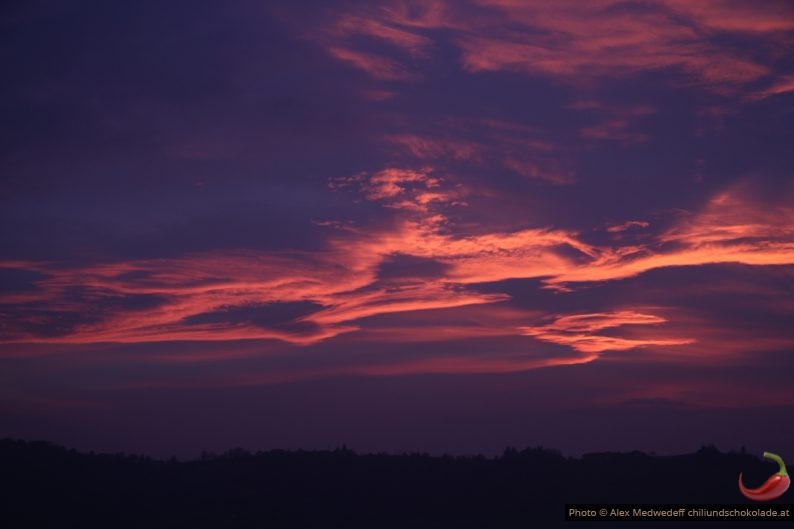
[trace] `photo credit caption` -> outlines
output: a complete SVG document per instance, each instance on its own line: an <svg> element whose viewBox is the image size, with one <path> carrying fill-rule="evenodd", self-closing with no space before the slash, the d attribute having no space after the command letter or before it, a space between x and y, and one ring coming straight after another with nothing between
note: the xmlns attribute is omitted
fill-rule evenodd
<svg viewBox="0 0 794 529"><path fill-rule="evenodd" d="M720 504L565 504L565 521L614 521L623 520L627 521L702 520L712 520L794 521L794 509L791 505L770 506L738 505Z"/></svg>

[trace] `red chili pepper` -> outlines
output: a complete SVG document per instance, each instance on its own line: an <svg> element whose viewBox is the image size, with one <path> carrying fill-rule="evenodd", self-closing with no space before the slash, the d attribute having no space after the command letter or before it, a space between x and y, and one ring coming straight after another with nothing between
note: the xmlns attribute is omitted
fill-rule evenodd
<svg viewBox="0 0 794 529"><path fill-rule="evenodd" d="M777 455L766 452L764 452L763 456L774 460L779 463L780 467L779 472L770 476L762 486L755 489L749 489L745 488L742 482L742 475L740 472L739 481L739 487L743 495L752 500L759 501L768 501L779 497L790 487L790 480L783 460Z"/></svg>

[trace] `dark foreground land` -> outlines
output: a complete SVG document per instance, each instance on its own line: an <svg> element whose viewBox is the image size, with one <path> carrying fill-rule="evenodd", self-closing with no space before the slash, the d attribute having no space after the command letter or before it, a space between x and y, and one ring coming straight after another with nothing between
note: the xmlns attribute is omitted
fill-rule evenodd
<svg viewBox="0 0 794 529"><path fill-rule="evenodd" d="M745 522L564 522L564 503L691 503L750 504L738 493L737 476L743 471L746 485L758 486L778 468L749 454L724 454L708 446L691 455L664 457L635 453L590 454L575 460L546 449L508 450L500 457L433 457L425 455L359 455L344 449L323 452L275 451L250 454L240 449L191 461L159 461L139 456L83 454L46 443L0 440L0 526L12 528L128 528L209 528L238 527L275 528L432 528L661 527L751 527ZM793 503L791 491L773 503ZM764 522L762 527L782 527L788 523Z"/></svg>

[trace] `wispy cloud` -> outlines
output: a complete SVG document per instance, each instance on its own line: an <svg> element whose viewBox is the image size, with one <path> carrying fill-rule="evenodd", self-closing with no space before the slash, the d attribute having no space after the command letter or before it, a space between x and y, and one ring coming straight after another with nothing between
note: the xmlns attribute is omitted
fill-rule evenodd
<svg viewBox="0 0 794 529"><path fill-rule="evenodd" d="M437 175L432 167L425 167L418 169L408 169L388 167L372 174L362 173L353 176L336 178L329 181L329 188L334 189L356 186L367 200L379 202L388 208L409 210L416 212L427 213L433 204L458 205L466 205L456 199L461 197L459 191L448 187L441 176ZM442 218L437 216L432 218L437 221Z"/></svg>
<svg viewBox="0 0 794 529"><path fill-rule="evenodd" d="M747 98L751 100L759 100L787 93L794 92L794 75L786 75L774 81L771 85L766 88L752 94Z"/></svg>
<svg viewBox="0 0 794 529"><path fill-rule="evenodd" d="M646 221L633 220L629 220L622 223L610 225L606 228L607 232L612 233L618 233L626 231L632 229L642 229L650 227L650 223Z"/></svg>
<svg viewBox="0 0 794 529"><path fill-rule="evenodd" d="M794 25L794 12L782 4L757 6L728 1L688 2L665 0L641 4L629 4L615 0L586 4L570 0L554 2L502 0L479 0L471 2L434 2L427 7L409 2L391 2L354 8L339 17L318 39L333 54L343 41L346 48L357 37L367 37L387 44L403 53L426 56L436 39L453 42L462 52L462 67L466 72L511 71L551 77L571 82L675 69L687 74L692 82L720 92L730 92L770 74L775 54L752 55L720 38L726 34L786 45ZM398 78L373 68L369 61L360 61L359 67L379 79ZM391 64L391 58L382 57L384 64Z"/></svg>
<svg viewBox="0 0 794 529"><path fill-rule="evenodd" d="M412 71L400 63L378 54L370 53L340 46L327 47L327 52L333 57L352 66L365 72L374 78L380 80L393 81L397 80L402 81L412 80L417 78L418 74Z"/></svg>
<svg viewBox="0 0 794 529"><path fill-rule="evenodd" d="M520 2L509 0L482 0L481 4L497 9L507 20L522 27L521 31L503 29L490 34L461 39L464 55L464 66L470 71L514 70L571 79L582 77L620 76L672 68L680 69L702 84L719 90L758 79L768 73L768 67L698 31L698 25L725 31L743 31L747 27L734 23L738 17L727 17L728 10L715 3L703 3L702 9L690 10L675 2L661 2L630 6L617 1L583 5L579 2ZM760 33L794 28L794 22L790 17L788 22L769 27L759 24L753 27Z"/></svg>
<svg viewBox="0 0 794 529"><path fill-rule="evenodd" d="M557 185L567 185L576 182L575 173L564 160L565 150L535 129L519 123L502 120L447 119L440 124L435 124L435 134L407 132L388 135L383 139L392 146L395 153L426 163L435 163L450 167L465 162L469 167L505 169L530 179Z"/></svg>
<svg viewBox="0 0 794 529"><path fill-rule="evenodd" d="M794 264L794 221L794 212L785 201L775 206L751 201L750 194L734 188L714 196L700 212L686 217L645 245L608 247L586 244L576 232L549 228L466 235L451 233L443 212L453 201L439 198L436 211L429 211L422 195L436 188L442 197L445 183L428 169L408 170L390 168L333 184L359 186L367 199L390 206L411 200L417 207L397 210L396 223L382 229L353 226L331 232L325 251L278 253L237 252L196 255L178 259L156 259L67 268L53 263L4 263L4 268L21 268L45 275L32 290L3 298L3 305L14 309L18 320L4 325L4 341L66 343L268 339L299 345L320 342L361 328L361 321L372 316L492 304L510 300L508 292L484 294L470 288L475 285L515 278L537 278L561 292L577 284L621 280L658 268L734 262L751 265ZM690 344L695 337L625 337L603 334L604 329L662 324L665 320L655 314L631 310L558 316L550 323L531 326L514 321L511 333L570 347L583 353ZM381 275L382 266L396 255L412 256L434 266L433 275L420 278ZM641 221L628 221L615 229L647 226ZM151 302L135 302L149 295Z"/></svg>
<svg viewBox="0 0 794 529"><path fill-rule="evenodd" d="M626 325L655 325L666 323L665 319L654 315L630 311L616 311L618 312L569 315L558 316L552 323L535 327L521 327L524 334L535 337L541 340L568 346L585 353L598 353L611 350L619 351L651 346L669 346L684 345L694 343L695 339L687 338L669 339L647 338L625 338L598 334L602 330L622 327Z"/></svg>

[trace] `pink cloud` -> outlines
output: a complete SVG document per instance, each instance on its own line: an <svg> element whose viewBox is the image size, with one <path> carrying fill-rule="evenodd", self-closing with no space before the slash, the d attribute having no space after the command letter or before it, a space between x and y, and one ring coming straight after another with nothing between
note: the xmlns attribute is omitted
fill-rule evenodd
<svg viewBox="0 0 794 529"><path fill-rule="evenodd" d="M596 77L607 75L623 75L678 67L705 85L717 88L749 82L768 74L768 67L742 56L740 52L722 46L691 27L691 20L712 20L707 9L678 11L680 4L658 2L656 8L633 12L620 9L609 9L618 6L619 2L582 3L572 1L552 2L520 2L509 0L481 0L480 4L497 9L509 21L520 26L521 30L511 31L500 29L461 38L460 43L464 53L464 66L469 71L513 70L572 79L577 76Z"/></svg>
<svg viewBox="0 0 794 529"><path fill-rule="evenodd" d="M749 100L759 100L787 93L794 92L794 75L788 75L782 77L765 89L750 95Z"/></svg>
<svg viewBox="0 0 794 529"><path fill-rule="evenodd" d="M463 162L482 167L499 167L531 179L558 185L567 185L575 182L575 173L560 159L558 145L545 138L536 130L521 124L494 120L472 120L450 119L438 124L441 131L435 135L420 135L408 133L386 135L385 140L395 147L397 153L425 162L453 164L457 162Z"/></svg>
<svg viewBox="0 0 794 529"><path fill-rule="evenodd" d="M650 139L649 135L636 129L637 122L648 116L656 113L657 109L651 105L643 104L625 104L605 103L591 99L580 99L572 102L568 108L582 111L594 122L581 128L580 135L586 139L617 142L622 146L627 147L646 142Z"/></svg>
<svg viewBox="0 0 794 529"><path fill-rule="evenodd" d="M435 204L460 206L466 203L458 199L462 197L459 190L445 185L442 189L443 178L437 175L432 167L424 167L420 169L407 169L388 167L373 174L363 173L347 177L336 178L329 181L329 188L336 189L356 186L367 200L381 202L386 208L411 211L418 213L429 213L431 206Z"/></svg>
<svg viewBox="0 0 794 529"><path fill-rule="evenodd" d="M686 0L665 0L661 2L678 12L683 13L700 26L712 30L731 32L759 33L764 34L791 31L794 27L794 10L791 5L785 2L768 2L758 3L733 0L712 0L697 2L690 2Z"/></svg>
<svg viewBox="0 0 794 529"><path fill-rule="evenodd" d="M46 305L48 313L30 311L2 329L4 343L89 344L103 342L135 343L194 340L199 341L269 340L302 347L351 336L389 335L393 340L430 340L434 332L446 338L528 336L544 342L565 346L582 355L559 362L589 361L604 351L624 351L640 348L685 348L720 343L724 351L731 350L726 336L707 332L707 324L686 328L677 318L693 322L693 317L674 311L662 317L653 309L626 308L604 312L556 315L550 322L547 315L502 309L507 293L479 293L472 285L518 278L537 278L563 293L581 283L622 280L657 268L735 262L749 265L794 264L794 210L785 199L775 203L756 200L748 190L739 186L716 194L699 212L686 216L642 245L602 246L585 243L576 231L546 228L470 233L451 229L443 210L451 205L445 182L428 169L408 170L392 168L343 180L340 185L361 187L366 198L387 206L404 199L429 209L394 209L393 223L379 227L329 223L319 227L329 230L325 249L309 252L223 252L72 267L52 263L8 262L3 267L36 270L45 276L36 282L38 289L4 296L3 302L25 306ZM47 324L48 314L94 314L103 301L143 295L156 296L160 303L144 308L106 309L96 318L78 322L59 333L38 334L30 329ZM435 275L421 278L381 278L380 268L395 255L410 256L438 264ZM280 303L309 303L313 309L294 315L287 325L260 323L246 314ZM425 324L374 330L361 322L367 318L423 313ZM462 310L475 306L481 320L471 325L456 325L440 316L446 311ZM514 362L513 366L555 365L555 361L530 353ZM453 358L435 365L431 369L463 369L464 362ZM431 364L412 360L397 370ZM492 369L506 369L507 359L490 363ZM643 226L643 221L629 221L618 227ZM655 332L631 331L648 327ZM474 360L470 365L486 368Z"/></svg>
<svg viewBox="0 0 794 529"><path fill-rule="evenodd" d="M619 233L630 229L637 228L648 228L651 224L645 221L631 220L622 223L608 226L606 229L609 233Z"/></svg>
<svg viewBox="0 0 794 529"><path fill-rule="evenodd" d="M402 64L379 54L371 53L340 46L332 46L325 49L331 56L356 68L365 72L374 78L379 80L390 81L406 81L418 79L418 74L413 72Z"/></svg>
<svg viewBox="0 0 794 529"><path fill-rule="evenodd" d="M435 138L410 134L394 134L386 137L387 141L398 147L398 149L420 160L430 160L442 158L446 158L476 162L481 162L488 147L476 142L450 137Z"/></svg>
<svg viewBox="0 0 794 529"><path fill-rule="evenodd" d="M606 140L610 140L617 141L625 145L629 145L646 142L650 137L646 134L630 131L628 121L624 120L611 120L592 126L583 128L581 131L582 136L589 139Z"/></svg>
<svg viewBox="0 0 794 529"><path fill-rule="evenodd" d="M428 174L432 169L428 169L419 171L393 168L387 168L371 176L365 189L368 199L373 200L379 200L393 198L404 193L406 184L417 183L421 182L428 186Z"/></svg>
<svg viewBox="0 0 794 529"><path fill-rule="evenodd" d="M726 34L735 34L773 44L778 48L790 46L794 20L791 8L783 5L768 6L729 1L688 2L681 0L662 0L637 6L629 6L617 0L589 3L567 0L557 2L501 0L480 0L469 2L436 1L424 4L398 1L352 7L324 29L308 36L327 49L334 58L350 62L380 80L408 80L417 78L398 73L407 71L408 59L380 57L384 66L378 66L357 38L366 37L388 44L398 52L431 60L434 41L442 38L455 44L462 52L462 68L468 72L512 71L552 77L562 81L579 83L669 69L685 72L692 82L720 92L734 92L742 86L768 76L775 55L753 56L717 37Z"/></svg>
<svg viewBox="0 0 794 529"><path fill-rule="evenodd" d="M465 13L456 12L455 5L445 0L401 0L382 3L379 9L371 16L382 17L393 23L407 28L422 29L457 28L464 27L462 23L466 18ZM455 21L460 18L464 20Z"/></svg>
<svg viewBox="0 0 794 529"><path fill-rule="evenodd" d="M742 249L756 245L758 250L780 251L785 255L794 239L794 208L786 202L771 202L752 199L752 190L741 184L713 196L702 210L695 215L684 219L660 236L662 242L684 242L697 247L719 249L720 247Z"/></svg>
<svg viewBox="0 0 794 529"><path fill-rule="evenodd" d="M335 25L329 32L340 38L362 35L374 38L388 43L396 47L407 51L415 55L424 55L427 47L433 43L430 39L414 32L373 18L351 15L344 15L337 20Z"/></svg>
<svg viewBox="0 0 794 529"><path fill-rule="evenodd" d="M584 353L600 353L606 351L620 351L651 346L676 346L694 343L695 339L687 338L668 339L650 338L624 338L599 334L598 331L630 325L657 325L667 322L664 318L653 315L628 310L605 313L581 314L558 316L553 322L546 325L533 327L521 327L523 333L541 340L571 347Z"/></svg>

